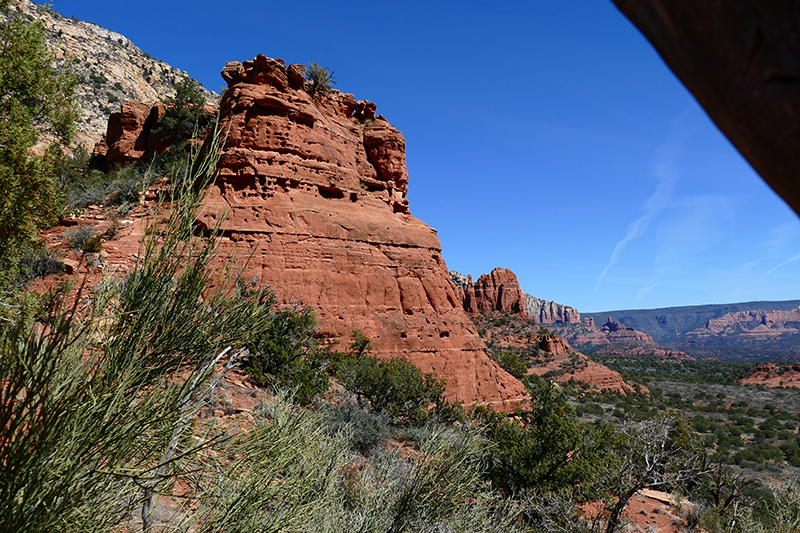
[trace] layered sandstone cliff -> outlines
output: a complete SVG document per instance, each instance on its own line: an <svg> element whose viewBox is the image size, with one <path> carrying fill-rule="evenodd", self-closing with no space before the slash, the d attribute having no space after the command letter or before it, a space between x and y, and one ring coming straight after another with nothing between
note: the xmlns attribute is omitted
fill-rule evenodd
<svg viewBox="0 0 800 533"><path fill-rule="evenodd" d="M551 301L547 301L528 294L526 294L526 307L529 317L536 322L542 324L565 323L570 324L574 323L577 324L581 323L580 313L574 308Z"/></svg>
<svg viewBox="0 0 800 533"><path fill-rule="evenodd" d="M210 189L198 222L204 227L220 226L241 258L240 274L270 284L284 303L297 300L316 309L321 334L334 342L347 343L355 329L370 338L375 351L383 357L401 357L446 381L449 398L469 404L483 402L508 408L526 396L525 388L492 360L463 308L462 301L445 265L436 231L409 214L404 137L381 116L375 116L375 105L338 92L312 98L304 89L304 68L260 55L252 61L229 63L221 73L229 87L220 105L221 127L229 135L221 153L219 177Z"/></svg>
<svg viewBox="0 0 800 533"><path fill-rule="evenodd" d="M779 337L784 335L791 336L800 334L800 308L789 310L762 311L758 310L729 313L717 318L710 319L700 327L688 332L686 336L691 339L701 339L734 336L743 340L764 340Z"/></svg>
<svg viewBox="0 0 800 533"><path fill-rule="evenodd" d="M523 318L528 319L525 296L520 287L516 276L510 269L494 268L491 273L481 275L477 282L473 283L471 276L466 276L454 271L450 272L451 278L458 289L462 300L464 309L470 313L494 311L498 311L517 314Z"/></svg>

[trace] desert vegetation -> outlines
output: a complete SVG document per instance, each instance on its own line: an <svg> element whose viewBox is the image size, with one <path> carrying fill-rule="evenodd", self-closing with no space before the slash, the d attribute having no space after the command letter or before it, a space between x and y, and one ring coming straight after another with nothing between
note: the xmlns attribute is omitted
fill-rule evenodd
<svg viewBox="0 0 800 533"><path fill-rule="evenodd" d="M500 413L481 405L468 410L447 401L446 383L402 360L381 358L365 335L355 331L344 348L316 338L314 309L279 305L269 286L236 275L236 257L218 258L219 231L199 231L194 224L203 189L214 177L220 132L213 132L202 158L179 157L106 171L91 170L85 152L66 157L54 148L39 157L30 153L39 133L30 123L50 123L60 142L68 143L74 108L68 106L70 81L52 69L41 46L41 27L18 19L0 31L0 61L16 57L36 73L26 85L13 85L0 74L5 99L0 100L0 181L22 199L41 189L41 203L0 204L0 465L0 530L33 532L216 531L501 532L613 532L625 530L625 508L638 490L649 488L681 494L696 504L680 511L682 528L718 532L797 531L799 511L796 488L790 484L767 485L744 467L747 463L796 467L798 421L793 397L740 397L727 388L726 372L710 372L697 390L691 380L657 381L644 369L652 394L624 396L583 391L526 373L531 364L548 356L541 341L555 334L538 325L501 316L478 325L485 336L492 327L525 339L525 350L489 346L498 362L525 382L532 399L512 413ZM92 226L75 226L64 238L83 258L97 253L103 238L114 239L115 217L129 214L140 192L159 182L161 207L139 212L144 230L136 264L94 284L78 275L42 296L26 290L29 281L61 270L60 258L37 243L37 232L64 210L103 206L113 228L102 234ZM180 91L171 108L183 111L165 124L165 135L186 136L200 104ZM225 402L221 393L232 388L233 375L247 383L248 409Z"/></svg>

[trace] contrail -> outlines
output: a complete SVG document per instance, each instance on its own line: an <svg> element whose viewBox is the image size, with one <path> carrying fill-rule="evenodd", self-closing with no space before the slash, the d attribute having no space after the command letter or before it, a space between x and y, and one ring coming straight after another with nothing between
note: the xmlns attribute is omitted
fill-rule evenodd
<svg viewBox="0 0 800 533"><path fill-rule="evenodd" d="M767 270L766 274L770 274L771 273L778 268L795 261L800 260L800 253L798 253L798 254L791 258L779 264L768 271Z"/></svg>
<svg viewBox="0 0 800 533"><path fill-rule="evenodd" d="M642 235L648 228L650 224L655 218L669 203L679 177L679 172L676 165L676 160L681 147L675 140L671 139L658 149L659 154L655 162L655 175L658 181L656 189L652 196L646 200L643 206L645 211L643 215L628 226L626 234L616 245L611 255L609 262L599 277L594 293L598 291L602 281L607 272L617 263L620 255L628 243Z"/></svg>

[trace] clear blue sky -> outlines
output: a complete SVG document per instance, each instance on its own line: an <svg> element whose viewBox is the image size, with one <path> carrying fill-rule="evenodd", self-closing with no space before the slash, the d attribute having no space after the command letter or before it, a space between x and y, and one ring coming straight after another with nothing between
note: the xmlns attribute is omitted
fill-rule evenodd
<svg viewBox="0 0 800 533"><path fill-rule="evenodd" d="M251 59L259 53L297 63L315 62L334 70L340 90L377 103L379 111L406 136L412 213L438 230L448 267L476 277L498 266L515 271L525 292L587 312L757 300L800 299L800 222L723 137L638 31L606 0L544 0L484 2L427 0L342 2L296 0L284 2L180 0L121 3L96 0L54 0L53 9L122 33L149 54L189 73L211 90L224 85L219 73L226 61Z"/></svg>

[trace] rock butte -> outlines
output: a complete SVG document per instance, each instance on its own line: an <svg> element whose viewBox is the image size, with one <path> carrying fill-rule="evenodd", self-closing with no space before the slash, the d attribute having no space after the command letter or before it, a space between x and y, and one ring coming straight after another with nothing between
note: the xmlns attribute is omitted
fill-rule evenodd
<svg viewBox="0 0 800 533"><path fill-rule="evenodd" d="M407 197L408 177L405 161L405 139L383 116L375 116L376 105L336 91L311 97L304 87L305 67L258 55L253 61L228 63L221 73L229 87L220 104L221 127L229 134L221 153L219 177L209 190L198 222L207 229L219 224L227 237L221 254L234 249L241 261L238 272L247 279L255 277L272 287L283 304L298 301L315 308L321 335L344 348L355 329L370 338L375 352L384 358L401 357L446 381L449 398L470 405L480 401L501 409L513 408L528 395L523 385L499 367L491 358L467 315L446 267L436 231L410 215Z"/></svg>

